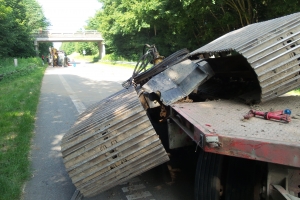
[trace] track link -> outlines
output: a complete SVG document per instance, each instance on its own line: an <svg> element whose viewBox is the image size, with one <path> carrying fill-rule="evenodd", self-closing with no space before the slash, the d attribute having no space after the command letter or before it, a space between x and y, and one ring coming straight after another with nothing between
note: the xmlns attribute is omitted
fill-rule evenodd
<svg viewBox="0 0 300 200"><path fill-rule="evenodd" d="M154 130L145 112L138 99L134 89L131 86L128 90L124 89L108 98L92 106L79 116L77 121L71 129L65 135L62 140L62 153L65 166L73 183L82 194L87 197L91 197L111 188L136 176L169 160L167 154L164 149L158 136Z"/></svg>

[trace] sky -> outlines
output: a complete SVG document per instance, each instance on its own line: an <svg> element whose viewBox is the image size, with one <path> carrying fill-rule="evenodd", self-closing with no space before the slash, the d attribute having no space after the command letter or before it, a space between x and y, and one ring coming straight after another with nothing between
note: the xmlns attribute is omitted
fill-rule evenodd
<svg viewBox="0 0 300 200"><path fill-rule="evenodd" d="M52 26L48 27L53 31L67 31L72 32L76 31L85 26L87 21L89 17L93 17L97 10L101 9L101 4L96 0L36 0L42 6L44 13L45 17L49 20Z"/></svg>

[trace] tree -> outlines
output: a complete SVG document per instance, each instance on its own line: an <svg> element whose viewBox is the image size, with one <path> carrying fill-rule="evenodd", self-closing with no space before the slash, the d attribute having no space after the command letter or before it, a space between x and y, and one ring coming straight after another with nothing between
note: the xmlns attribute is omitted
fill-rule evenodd
<svg viewBox="0 0 300 200"><path fill-rule="evenodd" d="M12 51L9 45L9 41L15 42L14 41L14 37L13 39L12 37L10 41L10 27L13 25L12 19L13 20L12 8L7 6L4 0L0 0L0 42L0 57L4 57L8 56L11 52Z"/></svg>
<svg viewBox="0 0 300 200"><path fill-rule="evenodd" d="M26 23L30 28L31 32L36 32L40 30L40 29L44 29L48 27L50 24L50 23L45 17L43 13L42 7L40 6L36 0L23 0L25 5L26 13Z"/></svg>
<svg viewBox="0 0 300 200"><path fill-rule="evenodd" d="M68 54L72 54L70 53L77 52L81 54L81 55L83 54L83 50L85 50L87 56L88 55L96 55L98 52L98 44L95 42L63 42L61 48L61 50L65 51Z"/></svg>
<svg viewBox="0 0 300 200"><path fill-rule="evenodd" d="M274 0L266 0L265 3L266 7L268 8L264 14L265 19L271 19L294 13L300 11L300 6L299 8L300 2L299 0L286 0L282 1Z"/></svg>
<svg viewBox="0 0 300 200"><path fill-rule="evenodd" d="M32 5L38 8L38 3L34 0L0 0L0 29L1 27L0 36L0 44L1 48L0 53L0 57L29 57L35 55L33 40L31 33L36 27L32 24L41 25L46 28L47 24L45 17L41 11L40 14L41 18L39 19L34 15L32 10L30 9ZM31 26L29 22L32 22Z"/></svg>
<svg viewBox="0 0 300 200"><path fill-rule="evenodd" d="M61 48L61 50L65 51L65 53L69 55L73 53L74 52L76 52L75 47L75 42L63 42L60 48Z"/></svg>
<svg viewBox="0 0 300 200"><path fill-rule="evenodd" d="M97 12L95 16L89 19L88 27L97 30L102 33L105 40L106 48L107 53L113 53L126 58L131 59L141 53L141 49L145 43L151 44L155 44L162 55L168 55L182 48L186 48L193 50L205 44L222 35L252 23L263 21L295 12L300 11L299 1L286 0L282 1L274 0L178 0L169 1L165 0L151 0L147 1L139 0L99 0L103 5L102 9Z"/></svg>

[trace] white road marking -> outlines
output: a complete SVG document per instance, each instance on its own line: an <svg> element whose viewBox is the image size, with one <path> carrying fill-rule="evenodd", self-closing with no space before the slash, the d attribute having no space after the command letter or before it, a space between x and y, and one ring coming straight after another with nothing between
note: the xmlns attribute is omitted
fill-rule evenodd
<svg viewBox="0 0 300 200"><path fill-rule="evenodd" d="M127 187L123 187L122 190L125 194L125 192L133 191L146 188L144 184L140 184L136 185L131 185Z"/></svg>
<svg viewBox="0 0 300 200"><path fill-rule="evenodd" d="M152 196L152 194L148 191L143 191L145 192L140 192L130 195L126 195L127 200L132 200L146 198Z"/></svg>
<svg viewBox="0 0 300 200"><path fill-rule="evenodd" d="M84 105L77 96L63 77L63 76L59 74L60 75L58 75L64 87L68 93L69 96L74 104L76 108L79 113L80 114L86 110L86 107Z"/></svg>

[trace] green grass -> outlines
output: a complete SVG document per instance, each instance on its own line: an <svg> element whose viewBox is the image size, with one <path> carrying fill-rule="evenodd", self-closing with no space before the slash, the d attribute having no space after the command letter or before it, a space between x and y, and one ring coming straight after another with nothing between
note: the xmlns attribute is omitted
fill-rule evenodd
<svg viewBox="0 0 300 200"><path fill-rule="evenodd" d="M300 95L300 88L295 90L294 90L287 93L287 94L292 95L298 95L296 96Z"/></svg>
<svg viewBox="0 0 300 200"><path fill-rule="evenodd" d="M101 60L99 60L99 55L84 55L86 56L81 55L78 53L72 53L72 54L67 57L70 57L72 60L72 58L76 60L83 60L87 62L95 63L99 63L108 65L112 67L116 66L118 67L122 67L134 69L135 65L123 63L117 63L117 61L121 61L128 62L128 61L121 57L117 57L110 55L105 55L105 57Z"/></svg>
<svg viewBox="0 0 300 200"><path fill-rule="evenodd" d="M83 60L87 62L98 62L99 58L99 56L97 55L86 55L84 56L80 54L75 52L76 53L73 53L70 55L67 56L72 59L72 58L76 60Z"/></svg>
<svg viewBox="0 0 300 200"><path fill-rule="evenodd" d="M21 193L21 189L24 183L30 176L30 172L29 168L30 164L29 158L30 144L33 133L35 117L39 98L42 78L44 74L45 69L42 65L41 61L37 58L32 58L28 59L23 59L19 64L18 68L22 68L24 72L2 79L0 82L0 158L0 200L15 199L20 199ZM1 67L6 68L6 74L9 70L7 69L15 70L14 66L8 64L10 67L5 66L4 58L1 63ZM33 64L35 68L30 68Z"/></svg>
<svg viewBox="0 0 300 200"><path fill-rule="evenodd" d="M17 59L18 63L18 64L16 67L14 64L14 59L12 58L8 58L4 59L1 59L0 66L0 80L15 77L22 76L28 73L31 73L37 66L42 65L42 60L38 58L21 58Z"/></svg>

